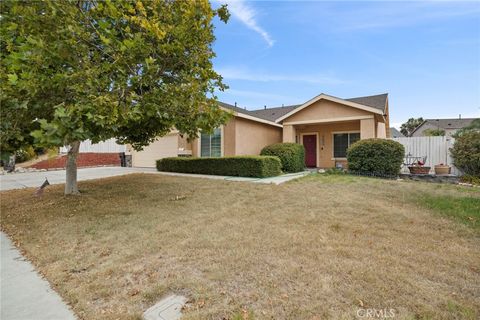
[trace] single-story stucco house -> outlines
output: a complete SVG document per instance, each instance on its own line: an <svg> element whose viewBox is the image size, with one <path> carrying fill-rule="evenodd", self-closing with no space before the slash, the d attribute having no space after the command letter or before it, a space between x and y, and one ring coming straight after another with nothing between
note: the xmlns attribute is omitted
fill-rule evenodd
<svg viewBox="0 0 480 320"><path fill-rule="evenodd" d="M244 155L258 155L265 146L275 143L284 142L296 142L304 145L306 153L305 162L307 167L329 168L346 165L346 151L349 145L361 139L374 138L386 138L390 137L389 122L388 94L343 99L325 94L321 94L302 104L256 110L247 110L230 104L220 103L221 107L227 111L232 112L233 116L226 124L215 130L213 134L205 134L201 133L199 138L189 141L173 130L169 135L160 138L139 152L131 150L132 158L132 165L138 167L154 167L156 159L178 156L213 157Z"/></svg>
<svg viewBox="0 0 480 320"><path fill-rule="evenodd" d="M426 136L425 130L431 129L436 130L440 129L445 131L445 136L450 137L454 134L459 130L470 125L474 120L479 118L464 118L458 117L460 118L446 119L426 119L411 133L410 137L417 137Z"/></svg>

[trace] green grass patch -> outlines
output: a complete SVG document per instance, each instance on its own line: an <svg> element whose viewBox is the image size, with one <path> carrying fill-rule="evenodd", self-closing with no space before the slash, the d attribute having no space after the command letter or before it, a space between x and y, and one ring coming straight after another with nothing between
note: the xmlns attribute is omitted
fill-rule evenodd
<svg viewBox="0 0 480 320"><path fill-rule="evenodd" d="M418 200L419 204L438 213L455 219L469 226L480 230L480 198L470 197L456 197L444 195L429 195L423 194Z"/></svg>

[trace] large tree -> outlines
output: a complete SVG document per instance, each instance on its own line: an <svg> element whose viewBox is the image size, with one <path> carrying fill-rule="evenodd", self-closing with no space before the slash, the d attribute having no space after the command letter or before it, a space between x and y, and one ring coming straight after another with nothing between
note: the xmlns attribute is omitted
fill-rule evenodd
<svg viewBox="0 0 480 320"><path fill-rule="evenodd" d="M408 119L408 121L402 124L400 128L400 132L407 137L411 135L416 128L424 122L424 120L421 116L420 118L412 118Z"/></svg>
<svg viewBox="0 0 480 320"><path fill-rule="evenodd" d="M199 130L209 131L226 121L227 115L218 106L214 92L225 88L221 77L213 70L212 59L215 55L211 48L214 38L212 21L216 15L226 23L229 14L225 7L214 10L207 0L185 1L143 0L56 0L30 1L2 1L0 18L1 38L1 86L0 101L2 108L1 141L3 149L14 149L32 142L45 146L68 146L65 194L78 194L76 162L80 141L88 139L95 143L112 137L139 149L175 128L182 134L193 138Z"/></svg>

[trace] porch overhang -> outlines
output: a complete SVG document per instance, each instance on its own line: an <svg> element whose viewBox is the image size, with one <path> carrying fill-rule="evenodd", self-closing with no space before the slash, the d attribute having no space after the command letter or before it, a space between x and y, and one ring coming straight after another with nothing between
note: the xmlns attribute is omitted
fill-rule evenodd
<svg viewBox="0 0 480 320"><path fill-rule="evenodd" d="M283 122L283 125L305 125L314 124L331 123L338 122L353 121L357 120L374 119L374 115L367 115L363 116L341 117L335 118L331 118L317 119L307 120L297 121L287 122L289 121Z"/></svg>
<svg viewBox="0 0 480 320"><path fill-rule="evenodd" d="M323 93L306 102L299 107L293 110L281 117L276 120L277 123L280 123L287 119L298 112L304 109L318 101L322 100L322 99L326 100L347 106L358 109L366 111L383 116L384 116L384 112L379 109L354 102L335 97L327 95Z"/></svg>

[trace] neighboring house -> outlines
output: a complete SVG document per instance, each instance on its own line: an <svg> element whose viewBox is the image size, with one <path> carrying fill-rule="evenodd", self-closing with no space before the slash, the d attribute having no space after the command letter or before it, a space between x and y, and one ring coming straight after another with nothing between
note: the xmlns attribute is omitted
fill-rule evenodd
<svg viewBox="0 0 480 320"><path fill-rule="evenodd" d="M306 167L315 167L328 168L346 165L346 151L349 145L361 139L374 138L386 138L390 136L389 125L388 94L346 99L342 99L324 94L320 94L304 104L256 110L248 110L224 103L219 103L223 109L232 112L233 116L229 122L219 128L212 134L200 134L200 138L189 141L174 131L168 135L160 138L140 152L131 151L133 166L150 167L155 167L155 160L165 157L190 155L198 157L210 157L244 155L258 155L263 147L277 142L294 142L304 144L306 152Z"/></svg>
<svg viewBox="0 0 480 320"><path fill-rule="evenodd" d="M393 138L401 138L406 136L404 135L400 132L400 131L393 127L391 127L390 130L390 137Z"/></svg>
<svg viewBox="0 0 480 320"><path fill-rule="evenodd" d="M454 119L427 119L414 130L410 136L415 137L425 136L424 131L428 129L440 129L445 131L445 136L451 136L460 129L470 125L475 118L456 118Z"/></svg>

